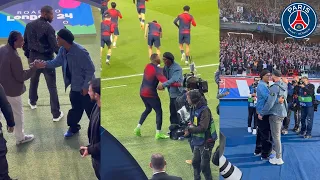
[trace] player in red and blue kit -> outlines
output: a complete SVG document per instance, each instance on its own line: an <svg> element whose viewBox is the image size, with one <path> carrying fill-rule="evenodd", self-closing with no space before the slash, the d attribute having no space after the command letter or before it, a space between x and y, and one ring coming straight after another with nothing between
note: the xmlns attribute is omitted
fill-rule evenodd
<svg viewBox="0 0 320 180"><path fill-rule="evenodd" d="M152 110L153 109L155 110L156 114L156 125L157 125L155 138L158 139L166 139L170 137L166 135L161 132L163 116L162 115L162 111L161 102L159 96L157 92L157 87L159 83L159 82L163 83L167 81L166 77L163 74L163 69L158 67L160 63L160 56L157 54L152 54L150 58L151 62L151 63L147 64L145 68L144 73L143 79L140 90L140 94L141 98L144 103L146 108L144 112L142 114L138 125L134 130L135 135L137 136L141 136L141 131L140 129L143 123ZM174 83L170 85L173 86L178 87L182 85L179 83Z"/></svg>
<svg viewBox="0 0 320 180"><path fill-rule="evenodd" d="M111 20L111 16L107 14L106 16L105 14L105 19L102 23L101 21L101 46L100 57L102 57L102 52L105 45L106 44L108 48L106 63L109 64L110 64L111 52L112 54L111 46L112 42L111 41L111 36L113 32L114 34L115 25Z"/></svg>
<svg viewBox="0 0 320 180"><path fill-rule="evenodd" d="M156 47L157 51L156 51L159 56L160 56L160 47L161 45L160 38L162 38L162 28L160 24L155 20L151 22L149 22L146 26L145 33L145 37L148 41L148 45L149 57L151 57L152 51L153 44Z"/></svg>
<svg viewBox="0 0 320 180"><path fill-rule="evenodd" d="M111 5L112 8L107 10L107 12L105 12L111 16L111 20L115 25L115 29L113 35L114 35L112 39L113 39L113 48L116 48L116 44L119 34L120 36L119 32L118 23L119 18L122 19L122 15L120 11L116 9L116 5L117 6L115 2L112 2Z"/></svg>
<svg viewBox="0 0 320 180"><path fill-rule="evenodd" d="M105 13L108 9L108 2L111 0L102 0L101 3L101 9L102 21L104 18Z"/></svg>
<svg viewBox="0 0 320 180"><path fill-rule="evenodd" d="M136 4L138 15L140 23L140 27L143 29L144 29L145 17L146 10L145 3L146 1L148 2L149 0L137 0L137 3L136 0L133 0L133 3Z"/></svg>
<svg viewBox="0 0 320 180"><path fill-rule="evenodd" d="M189 62L190 52L190 39L191 39L190 35L191 27L191 23L195 28L196 24L196 23L193 17L189 12L190 11L190 7L188 6L184 6L183 8L184 12L177 17L174 21L174 23L179 29L179 46L182 57L181 59L182 61L185 60L186 66ZM183 45L185 44L186 46L186 53L185 53ZM179 21L179 25L178 23Z"/></svg>

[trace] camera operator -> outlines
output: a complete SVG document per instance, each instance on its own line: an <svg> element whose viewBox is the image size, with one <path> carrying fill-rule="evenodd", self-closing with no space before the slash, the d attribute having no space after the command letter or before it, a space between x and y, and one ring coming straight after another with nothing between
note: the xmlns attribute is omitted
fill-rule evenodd
<svg viewBox="0 0 320 180"><path fill-rule="evenodd" d="M301 114L301 108L298 100L298 96L301 86L300 88L299 84L302 84L301 78L300 80L299 77L295 77L295 78L292 84L293 84L294 87L293 98L292 106L291 106L294 112L294 115L295 125L293 129L294 132L299 133L300 131Z"/></svg>
<svg viewBox="0 0 320 180"><path fill-rule="evenodd" d="M311 138L311 134L313 123L314 115L314 111L316 110L314 105L315 97L315 93L314 95L315 90L315 86L309 82L307 77L302 77L302 79L301 79L303 83L299 85L300 87L299 93L298 97L301 108L301 128L300 135L307 139Z"/></svg>
<svg viewBox="0 0 320 180"><path fill-rule="evenodd" d="M14 127L15 125L13 112L10 104L7 99L4 88L3 88L1 84L0 85L0 108L6 120L7 124L7 129L9 133L12 133L14 131ZM0 167L0 179L3 180L14 180L9 177L8 164L6 157L7 151L6 141L3 136L2 125L0 121ZM1 113L0 116L1 118Z"/></svg>
<svg viewBox="0 0 320 180"><path fill-rule="evenodd" d="M288 130L290 122L291 114L291 113L293 110L294 94L294 89L296 84L297 86L297 83L294 79L293 81L288 83L287 90L288 90L287 99L288 106L287 117L284 118L283 123L283 128L281 132L284 135L288 134Z"/></svg>
<svg viewBox="0 0 320 180"><path fill-rule="evenodd" d="M192 90L187 93L187 97L188 103L196 110L191 115L191 122L185 131L185 137L190 136L191 140L191 146L193 146L193 158L192 163L194 170L194 180L200 180L201 178L200 172L202 172L206 180L212 180L212 176L210 166L210 162L212 151L215 141L217 137L211 112L201 93L197 90Z"/></svg>
<svg viewBox="0 0 320 180"><path fill-rule="evenodd" d="M248 133L252 133L254 136L257 133L256 128L257 128L258 114L256 112L256 106L257 98L256 94L257 88L260 78L256 77L254 79L254 83L250 86L249 87L250 93L248 99ZM253 128L251 128L252 120L252 116L254 119L254 124Z"/></svg>

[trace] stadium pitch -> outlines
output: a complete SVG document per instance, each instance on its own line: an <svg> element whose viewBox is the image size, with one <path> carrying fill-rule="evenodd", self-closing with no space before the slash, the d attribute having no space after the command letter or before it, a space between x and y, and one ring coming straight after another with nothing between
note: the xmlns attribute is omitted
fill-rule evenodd
<svg viewBox="0 0 320 180"><path fill-rule="evenodd" d="M144 32L140 28L136 7L131 1L117 0L117 9L121 11L124 19L119 19L119 27L120 35L117 42L117 48L112 49L111 65L106 65L105 61L106 57L106 49L101 59L102 69L101 73L102 83L102 99L103 103L101 123L103 127L115 136L129 151L141 166L148 177L152 177L152 171L149 167L150 158L152 153L163 153L167 161L167 172L170 174L180 176L184 179L189 180L193 178L192 166L185 163L185 160L193 158L189 145L187 141L159 140L154 139L156 126L155 123L155 114L153 111L147 118L141 129L142 137L136 137L133 132L144 109L144 105L140 98L139 92L142 79L143 70L146 64L150 62L148 58L147 40L144 37ZM200 66L197 70L203 79L209 81L209 92L206 96L208 100L209 106L214 114L214 119L216 123L216 127L219 127L219 120L215 110L218 100L216 100L217 87L214 81L214 73L218 67L219 59L219 15L216 1L204 0L200 1L194 0L180 0L172 1L168 0L156 1L152 0L146 3L146 23L155 20L162 26L163 34L161 41L161 53L168 51L172 52L175 56L176 60L184 69L184 73L187 73L189 68L180 60L181 56L178 44L178 28L172 23L178 14L182 13L183 6L188 5L191 7L190 12L197 23L197 27L192 27L191 34L191 49L190 53L197 66ZM159 94L162 102L163 114L163 124L162 128L163 132L167 132L169 124L169 99L167 91L160 91ZM212 167L214 179L218 179L219 171L217 167Z"/></svg>
<svg viewBox="0 0 320 180"><path fill-rule="evenodd" d="M61 67L56 69L58 94L61 108L65 116L58 122L53 122L51 112L50 114L49 94L44 77L41 76L39 84L38 93L39 99L37 103L38 108L35 110L31 110L27 103L28 97L29 81L24 82L28 90L23 95L24 112L25 120L25 131L28 135L30 133L35 135L35 140L29 143L17 146L15 144L15 139L13 134L4 133L5 137L7 141L8 151L7 157L9 165L9 173L12 178L16 177L20 180L42 180L46 179L65 180L94 179L95 175L91 163L91 157L81 158L79 151L80 145L88 145L87 130L89 120L84 112L81 122L82 129L78 135L67 140L63 136L67 129L66 119L68 111L71 107L69 97L69 87L65 93ZM97 32L97 36L87 36L75 37L75 41L82 45L88 50L96 68L96 76L100 77L99 45L100 43L100 12L98 8L92 7ZM19 50L19 53L25 68L28 68L27 59L23 56L23 51ZM6 40L0 40L0 44L5 44ZM2 118L3 126L7 125Z"/></svg>

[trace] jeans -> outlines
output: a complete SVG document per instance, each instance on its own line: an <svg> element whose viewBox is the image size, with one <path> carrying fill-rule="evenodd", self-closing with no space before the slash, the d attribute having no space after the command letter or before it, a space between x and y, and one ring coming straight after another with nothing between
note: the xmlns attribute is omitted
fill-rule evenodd
<svg viewBox="0 0 320 180"><path fill-rule="evenodd" d="M141 96L141 98L144 103L146 108L144 112L142 114L139 123L140 124L142 125L147 117L153 109L155 110L156 114L156 120L157 130L161 130L162 126L163 115L160 98L158 97L154 98L150 98L144 97Z"/></svg>
<svg viewBox="0 0 320 180"><path fill-rule="evenodd" d="M314 107L312 106L310 107L301 107L301 132L299 133L304 134L306 131L306 135L307 135L311 136L312 126L313 128L314 111Z"/></svg>
<svg viewBox="0 0 320 180"><path fill-rule="evenodd" d="M248 127L252 127L252 119L254 119L254 124L253 129L256 129L257 125L258 118L258 114L256 112L256 108L254 107L248 107Z"/></svg>
<svg viewBox="0 0 320 180"><path fill-rule="evenodd" d="M194 180L201 180L201 172L202 172L205 178L205 180L210 180L214 179L212 177L210 165L210 161L212 152L212 149L210 148L205 148L204 144L203 146L194 146L193 154L193 158L192 163L194 170Z"/></svg>
<svg viewBox="0 0 320 180"><path fill-rule="evenodd" d="M296 111L292 111L294 112L294 116L295 124L294 129L295 129L299 128L300 124L301 112L300 110L294 110ZM291 117L292 109L291 111L289 108L287 117L284 118L283 123L283 129L288 130L289 128L290 121Z"/></svg>
<svg viewBox="0 0 320 180"><path fill-rule="evenodd" d="M271 132L274 144L274 149L276 153L276 158L282 158L282 153L281 136L281 130L282 122L284 118L278 116L270 115L269 119Z"/></svg>
<svg viewBox="0 0 320 180"><path fill-rule="evenodd" d="M81 128L79 124L78 124L82 118L83 112L84 110L86 113L88 118L90 118L91 112L94 106L94 102L92 102L89 95L88 94L84 96L79 92L75 91L70 91L70 92L69 96L72 108L69 110L67 118L67 123L69 127L69 131L73 133L77 133Z"/></svg>

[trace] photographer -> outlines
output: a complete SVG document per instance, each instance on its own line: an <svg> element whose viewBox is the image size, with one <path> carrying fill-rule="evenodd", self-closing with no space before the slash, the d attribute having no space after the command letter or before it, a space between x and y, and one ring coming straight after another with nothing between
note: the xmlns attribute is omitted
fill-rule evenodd
<svg viewBox="0 0 320 180"><path fill-rule="evenodd" d="M188 103L196 110L191 115L191 122L185 131L185 136L191 138L191 146L193 146L193 158L192 163L194 170L194 179L198 180L202 179L200 173L202 172L206 180L212 180L212 176L210 166L210 161L213 147L217 138L216 130L214 124L211 112L201 93L197 90L192 90L187 93L187 97Z"/></svg>
<svg viewBox="0 0 320 180"><path fill-rule="evenodd" d="M13 112L10 104L7 99L4 88L3 88L1 84L0 85L0 108L6 120L7 124L7 129L9 133L12 133L14 131L14 127L15 125ZM0 121L0 167L0 179L3 180L13 180L9 177L8 164L6 157L7 151L6 141L3 136L3 134L2 125ZM1 117L1 113L0 115Z"/></svg>
<svg viewBox="0 0 320 180"><path fill-rule="evenodd" d="M315 86L309 82L307 77L302 77L302 79L301 79L303 83L299 85L300 87L298 98L300 106L301 106L301 128L300 135L307 139L311 138L311 134L313 123L315 107L314 106L315 96L314 91L315 93Z"/></svg>
<svg viewBox="0 0 320 180"><path fill-rule="evenodd" d="M288 130L290 122L291 114L291 113L293 110L294 91L295 85L297 85L297 83L294 79L293 81L288 83L287 87L288 91L287 100L288 106L287 117L284 118L283 123L283 128L281 132L284 135L288 134Z"/></svg>
<svg viewBox="0 0 320 180"><path fill-rule="evenodd" d="M257 128L258 114L256 112L256 104L257 100L256 93L258 84L260 79L257 77L254 78L254 83L250 86L249 87L250 93L248 99L248 133L252 133L254 136L257 133L256 128ZM251 128L252 120L252 116L254 119L254 124L253 129Z"/></svg>

